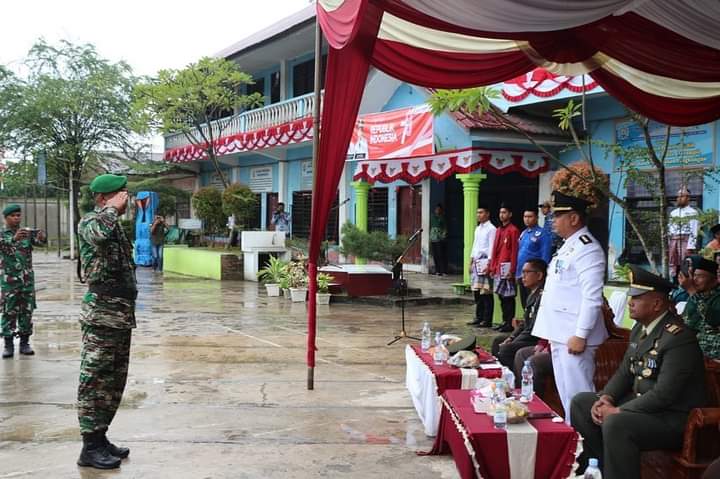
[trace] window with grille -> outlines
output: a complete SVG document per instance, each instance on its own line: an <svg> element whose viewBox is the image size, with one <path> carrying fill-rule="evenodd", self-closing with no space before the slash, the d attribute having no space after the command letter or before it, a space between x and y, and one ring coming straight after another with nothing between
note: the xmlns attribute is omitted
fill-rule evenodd
<svg viewBox="0 0 720 479"><path fill-rule="evenodd" d="M659 193L657 189L657 175L652 172L648 172L645 176L635 179L628 179L626 199L627 204L642 231L659 231ZM684 185L690 192L690 205L699 210L702 210L703 180L703 170L672 170L666 172L666 189L668 213L674 208L678 190ZM647 259L639 239L626 218L625 225L625 255L628 261L635 263L645 263ZM659 259L661 253L660 234L646 237L649 242L648 246L654 258Z"/></svg>
<svg viewBox="0 0 720 479"><path fill-rule="evenodd" d="M388 188L372 188L369 190L368 203L368 231L377 231L388 232Z"/></svg>
<svg viewBox="0 0 720 479"><path fill-rule="evenodd" d="M298 64L293 67L293 96L300 96L314 91L314 59ZM322 60L321 88L325 87L324 86L326 65L327 61L327 55L323 55Z"/></svg>
<svg viewBox="0 0 720 479"><path fill-rule="evenodd" d="M293 202L291 214L291 228L293 237L307 239L309 239L310 233L312 198L312 191L295 191L293 194ZM338 230L338 199L336 195L329 213L325 239L332 242L337 242L339 237Z"/></svg>
<svg viewBox="0 0 720 479"><path fill-rule="evenodd" d="M247 85L247 94L250 95L254 93L258 93L263 96L265 95L265 78L254 78L254 84Z"/></svg>
<svg viewBox="0 0 720 479"><path fill-rule="evenodd" d="M191 218L191 209L190 205L191 201L190 197L185 198L183 197L176 197L176 218L180 219L181 218Z"/></svg>

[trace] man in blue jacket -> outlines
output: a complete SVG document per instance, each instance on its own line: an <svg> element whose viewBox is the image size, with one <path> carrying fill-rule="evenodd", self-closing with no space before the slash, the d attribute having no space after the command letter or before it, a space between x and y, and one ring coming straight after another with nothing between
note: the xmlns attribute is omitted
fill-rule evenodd
<svg viewBox="0 0 720 479"><path fill-rule="evenodd" d="M528 260L535 259L542 259L547 265L550 261L552 252L552 234L543 228L538 226L538 214L536 209L527 208L524 212L523 218L526 229L522 231L519 240L517 267L516 276L518 278L522 307L526 307L529 291L520 280L522 276L522 267Z"/></svg>

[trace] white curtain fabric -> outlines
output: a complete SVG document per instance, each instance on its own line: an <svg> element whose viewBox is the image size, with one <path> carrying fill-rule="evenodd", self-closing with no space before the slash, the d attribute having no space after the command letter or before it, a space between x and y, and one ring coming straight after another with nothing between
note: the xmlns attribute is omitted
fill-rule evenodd
<svg viewBox="0 0 720 479"><path fill-rule="evenodd" d="M433 437L437 435L439 423L441 407L438 395L436 382L433 374L427 366L415 353L410 346L406 346L405 352L406 356L406 386L410 394L413 404L424 427L425 435Z"/></svg>
<svg viewBox="0 0 720 479"><path fill-rule="evenodd" d="M720 2L716 0L447 0L440 2L436 0L401 0L407 5L428 15L456 25L472 29L496 32L535 32L560 30L575 27L598 20L610 15L619 15L632 11L660 25L697 42L720 50Z"/></svg>

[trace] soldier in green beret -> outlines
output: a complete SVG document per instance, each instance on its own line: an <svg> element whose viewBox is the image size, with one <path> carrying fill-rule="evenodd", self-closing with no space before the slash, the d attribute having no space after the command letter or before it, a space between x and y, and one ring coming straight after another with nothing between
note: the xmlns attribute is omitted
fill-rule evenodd
<svg viewBox="0 0 720 479"><path fill-rule="evenodd" d="M81 268L89 287L83 298L80 319L82 330L82 343L78 401L78 415L83 446L77 465L105 469L116 468L129 454L129 449L113 445L107 438L107 431L114 417L122 398L127 379L132 329L136 327L135 314L135 301L137 293L132 247L118 220L128 206L127 177L105 174L97 177L91 182L90 190L94 195L96 206L94 210L83 217L78 226Z"/></svg>
<svg viewBox="0 0 720 479"><path fill-rule="evenodd" d="M704 359L694 332L688 328L671 311L672 305L668 297L673 285L666 280L633 265L631 269L631 282L629 308L631 318L637 322L630 335L630 344L618 369L600 393L587 392L576 394L571 403L571 423L584 439L583 452L578 459L581 472L586 467L589 458L599 458L605 479L640 478L640 453L645 450L674 449L681 447L685 428L690 410L705 405Z"/></svg>
<svg viewBox="0 0 720 479"><path fill-rule="evenodd" d="M698 255L693 255L686 258L686 267L682 268L678 275L678 279L680 283L690 296L683 314L687 326L696 332L701 349L706 357L713 359L720 359L720 286L717 279L717 263L704 258Z"/></svg>
<svg viewBox="0 0 720 479"><path fill-rule="evenodd" d="M20 354L33 356L34 352L28 340L33 333L32 314L36 307L33 264L32 259L33 247L44 244L45 238L44 232L27 228L21 228L22 216L21 207L16 204L10 204L4 208L3 213L5 226L0 234L0 258L2 262L3 272L0 282L0 289L2 293L2 319L0 319L0 330L4 340L3 358L12 358L14 354L14 344L13 339L15 335L20 337Z"/></svg>

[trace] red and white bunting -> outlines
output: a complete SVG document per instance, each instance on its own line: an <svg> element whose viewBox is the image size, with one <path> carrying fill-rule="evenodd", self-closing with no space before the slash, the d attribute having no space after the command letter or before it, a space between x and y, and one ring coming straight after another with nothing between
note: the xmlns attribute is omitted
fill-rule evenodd
<svg viewBox="0 0 720 479"><path fill-rule="evenodd" d="M421 157L381 160L358 161L352 178L357 181L362 179L371 182L390 183L399 180L412 184L417 183L428 177L441 181L454 174L471 172L481 168L492 173L501 174L516 172L528 177L535 177L549 169L549 160L545 155L539 152L516 150L500 150L476 148L460 149Z"/></svg>

